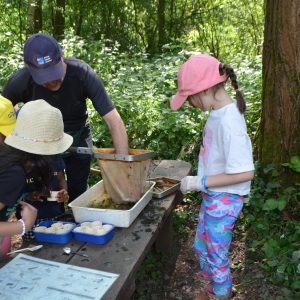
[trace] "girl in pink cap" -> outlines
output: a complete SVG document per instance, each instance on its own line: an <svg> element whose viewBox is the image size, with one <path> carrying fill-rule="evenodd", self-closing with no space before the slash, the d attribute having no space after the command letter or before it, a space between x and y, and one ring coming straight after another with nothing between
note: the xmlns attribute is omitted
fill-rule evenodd
<svg viewBox="0 0 300 300"><path fill-rule="evenodd" d="M202 144L200 148L197 176L187 176L181 180L181 192L186 193L192 191L202 192L202 201L194 246L200 265L202 282L205 282L205 288L198 293L196 300L217 299L230 299L232 290L232 280L228 255L234 224L242 209L244 196L249 194L251 181L254 175L254 168L251 142L247 130L243 114L247 108L242 94L239 90L235 74L232 68L228 65L220 63L217 59L209 55L200 54L190 58L181 67L178 74L178 91L171 101L171 108L175 110L179 109L187 99L190 105L203 111L211 111L208 119L205 125ZM229 77L236 94L236 104L225 89L225 83Z"/></svg>

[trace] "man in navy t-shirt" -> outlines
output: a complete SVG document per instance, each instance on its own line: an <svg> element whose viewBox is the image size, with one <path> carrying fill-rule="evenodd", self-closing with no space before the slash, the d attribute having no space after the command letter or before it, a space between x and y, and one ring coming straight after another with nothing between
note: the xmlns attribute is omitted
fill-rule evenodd
<svg viewBox="0 0 300 300"><path fill-rule="evenodd" d="M89 65L82 61L74 58L63 58L61 48L53 37L45 34L38 33L31 36L26 42L24 48L24 57L25 67L12 75L4 89L3 95L12 101L14 105L20 102L26 102L38 99L43 99L53 106L57 108L62 112L65 131L73 136L74 140L73 146L80 147L92 147L92 142L90 126L89 124L86 100L91 99L94 107L104 120L109 128L112 138L116 153L128 154L128 140L126 130L123 122L118 112L106 92L102 82L95 72ZM90 169L91 158L89 155L77 154L71 154L65 157L64 156L70 201L72 201L87 189L87 182Z"/></svg>

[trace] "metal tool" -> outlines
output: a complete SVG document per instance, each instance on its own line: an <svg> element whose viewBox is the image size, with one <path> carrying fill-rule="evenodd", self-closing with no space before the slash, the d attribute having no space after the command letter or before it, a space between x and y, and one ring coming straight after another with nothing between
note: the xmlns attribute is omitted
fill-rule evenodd
<svg viewBox="0 0 300 300"><path fill-rule="evenodd" d="M164 177L157 177L153 178L149 178L148 180L156 182L156 183L152 192L152 196L155 198L162 198L180 189L180 180L172 179L174 178ZM162 188L162 190L156 189L156 187L161 188ZM166 184L168 183L169 185Z"/></svg>
<svg viewBox="0 0 300 300"><path fill-rule="evenodd" d="M78 252L72 251L73 250L69 247L64 247L63 250L64 253L68 255L71 254L73 254L85 257L89 258L88 257L88 255L86 254L76 253Z"/></svg>
<svg viewBox="0 0 300 300"><path fill-rule="evenodd" d="M89 155L96 157L94 158L111 160L126 161L135 161L147 158L150 158L154 156L154 151L146 150L133 149L129 149L129 153L132 152L139 152L139 154L115 154L113 148L103 148L95 149L84 147L70 147L66 152L75 153Z"/></svg>
<svg viewBox="0 0 300 300"><path fill-rule="evenodd" d="M25 248L9 252L6 254L9 255L15 253L23 252L28 251L35 251L43 247L43 245L36 245L36 246Z"/></svg>

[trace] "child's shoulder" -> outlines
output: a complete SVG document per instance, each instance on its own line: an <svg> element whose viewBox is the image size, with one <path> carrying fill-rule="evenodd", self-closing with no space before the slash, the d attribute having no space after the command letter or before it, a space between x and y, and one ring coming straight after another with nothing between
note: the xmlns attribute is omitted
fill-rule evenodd
<svg viewBox="0 0 300 300"><path fill-rule="evenodd" d="M246 123L243 114L241 114L236 106L236 104L232 105L229 106L222 116L220 123L223 128L224 126L224 128L234 132L242 130L243 132L246 128Z"/></svg>

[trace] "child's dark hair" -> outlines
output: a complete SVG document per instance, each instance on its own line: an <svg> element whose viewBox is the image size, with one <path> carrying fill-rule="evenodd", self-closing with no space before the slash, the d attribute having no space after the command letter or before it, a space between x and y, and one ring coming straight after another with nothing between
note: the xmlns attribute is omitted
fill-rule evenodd
<svg viewBox="0 0 300 300"><path fill-rule="evenodd" d="M222 75L227 74L231 81L231 84L234 89L236 93L237 106L241 114L242 114L245 112L246 108L246 103L244 98L238 86L236 75L233 69L230 65L224 64L221 63L219 66L219 71L220 75Z"/></svg>
<svg viewBox="0 0 300 300"><path fill-rule="evenodd" d="M50 156L33 154L22 151L5 144L0 144L0 173L5 171L10 168L16 165L22 166L25 171L28 163L33 164L31 172L39 179L38 186L39 191L44 189L48 191L51 180L53 176L53 171L52 160Z"/></svg>

